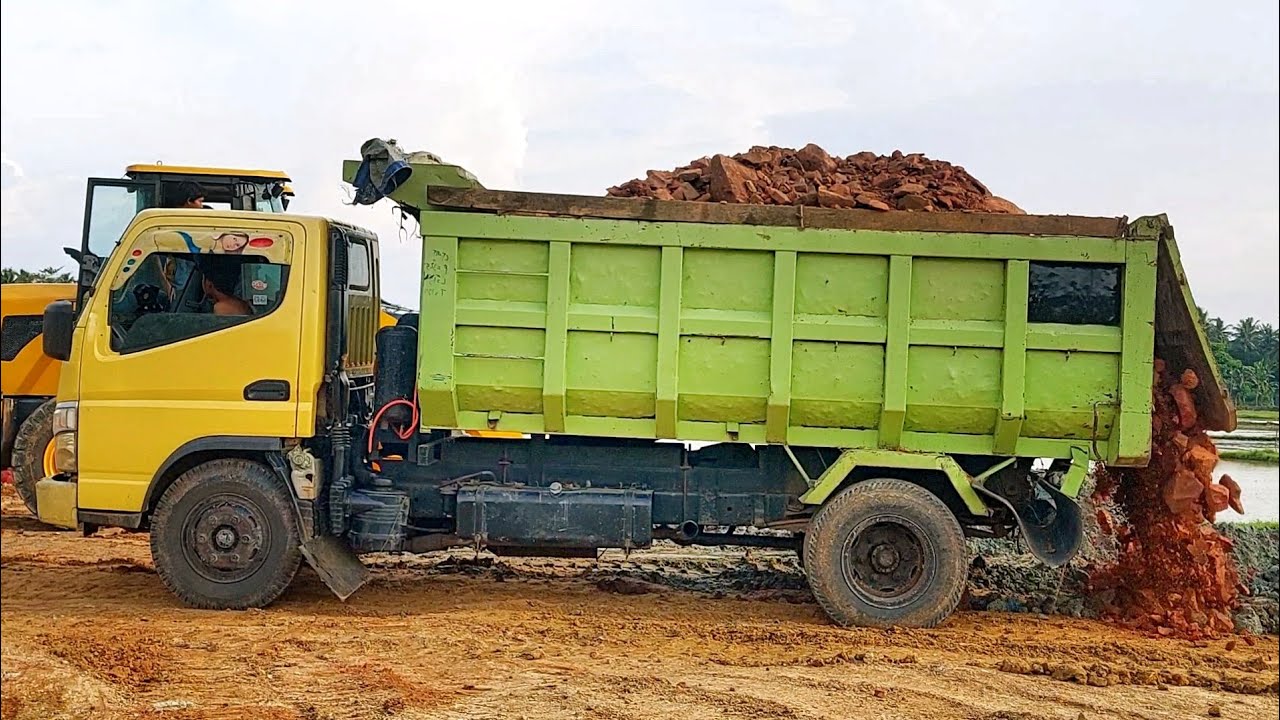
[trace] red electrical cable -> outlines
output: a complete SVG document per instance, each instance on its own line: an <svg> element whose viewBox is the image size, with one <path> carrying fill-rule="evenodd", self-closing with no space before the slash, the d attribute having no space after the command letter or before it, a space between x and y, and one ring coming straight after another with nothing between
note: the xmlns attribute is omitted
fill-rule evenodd
<svg viewBox="0 0 1280 720"><path fill-rule="evenodd" d="M374 437L375 432L384 413L391 408L400 405L405 405L411 407L411 420L408 425L400 429L392 429L401 440L407 440L411 438L420 418L417 399L417 390L415 390L413 402L402 398L394 399L383 406L375 413L371 422L367 446L367 454L373 454Z"/></svg>

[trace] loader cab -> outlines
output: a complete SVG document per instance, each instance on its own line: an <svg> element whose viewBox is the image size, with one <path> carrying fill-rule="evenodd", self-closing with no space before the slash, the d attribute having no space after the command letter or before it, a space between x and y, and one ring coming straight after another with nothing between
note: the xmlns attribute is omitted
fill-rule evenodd
<svg viewBox="0 0 1280 720"><path fill-rule="evenodd" d="M93 287L94 278L132 220L141 210L178 206L181 202L177 195L186 183L197 182L205 192L204 203L207 208L217 210L242 210L281 214L285 211L293 194L288 175L280 171L137 164L127 167L123 178L90 178L87 187L81 244L79 248L66 250L80 265L76 306L81 307L86 293Z"/></svg>

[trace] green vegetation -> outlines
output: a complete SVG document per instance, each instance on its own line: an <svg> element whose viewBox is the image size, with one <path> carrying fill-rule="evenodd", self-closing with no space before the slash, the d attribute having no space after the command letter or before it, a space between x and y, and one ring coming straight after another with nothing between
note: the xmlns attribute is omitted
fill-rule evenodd
<svg viewBox="0 0 1280 720"><path fill-rule="evenodd" d="M1243 319L1233 325L1227 325L1222 319L1209 316L1203 309L1199 309L1200 317L1231 397L1242 408L1272 409L1280 405L1280 369L1278 365L1279 348L1276 328L1251 317Z"/></svg>
<svg viewBox="0 0 1280 720"><path fill-rule="evenodd" d="M1231 521L1222 521L1217 524L1222 525L1229 525L1238 528L1262 531L1273 531L1280 530L1280 522L1267 520L1256 520L1243 522Z"/></svg>
<svg viewBox="0 0 1280 720"><path fill-rule="evenodd" d="M1274 464L1280 464L1280 454L1276 450L1264 449L1228 449L1220 451L1219 455L1220 459L1235 460L1244 462Z"/></svg>
<svg viewBox="0 0 1280 720"><path fill-rule="evenodd" d="M0 270L0 283L6 284L15 283L74 283L74 277L68 272L63 271L59 268L50 267L35 271L21 270L6 267Z"/></svg>
<svg viewBox="0 0 1280 720"><path fill-rule="evenodd" d="M1280 413L1274 409L1267 410L1263 409L1247 409L1238 411L1238 418L1244 420L1264 420L1275 421L1280 420Z"/></svg>

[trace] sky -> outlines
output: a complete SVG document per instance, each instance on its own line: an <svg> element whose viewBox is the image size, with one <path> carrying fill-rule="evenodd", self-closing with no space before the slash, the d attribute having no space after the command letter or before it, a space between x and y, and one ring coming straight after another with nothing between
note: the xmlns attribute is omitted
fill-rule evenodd
<svg viewBox="0 0 1280 720"><path fill-rule="evenodd" d="M290 210L339 218L373 229L382 240L384 296L391 301L416 307L419 244L388 203L354 208L340 168L369 137L396 138L405 149L428 150L469 169L489 188L593 194L654 168L670 169L702 155L740 152L756 144L798 147L812 141L834 153L913 151L962 165L994 191L1032 213L1125 216L1166 213L1173 222L1197 303L1230 322L1248 315L1277 324L1280 232L1280 19L1275 1L1217 4L1168 1L1097 2L1090 0L840 2L816 0L615 3L566 1L466 3L400 2L113 2L51 0L0 4L0 151L3 265L24 268L69 264L60 248L79 243L86 177L118 177L128 164L146 162L275 168L290 172L297 197Z"/></svg>

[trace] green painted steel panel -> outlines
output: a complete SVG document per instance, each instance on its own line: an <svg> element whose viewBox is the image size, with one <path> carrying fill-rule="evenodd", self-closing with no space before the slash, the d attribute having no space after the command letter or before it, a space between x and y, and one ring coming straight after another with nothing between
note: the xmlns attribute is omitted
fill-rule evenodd
<svg viewBox="0 0 1280 720"><path fill-rule="evenodd" d="M914 320L997 321L1003 318L1005 262L1001 261L921 257L915 259L912 266L911 315Z"/></svg>
<svg viewBox="0 0 1280 720"><path fill-rule="evenodd" d="M566 375L569 380L567 402L568 412L573 415L637 418L651 418L655 416L655 401L657 386L658 339L655 335L596 332L569 332L568 337L568 362Z"/></svg>
<svg viewBox="0 0 1280 720"><path fill-rule="evenodd" d="M770 346L769 341L745 338L688 336L681 339L679 354L679 392L678 407L679 417L686 420L748 423L763 422L769 388Z"/></svg>
<svg viewBox="0 0 1280 720"><path fill-rule="evenodd" d="M1014 451L1025 420L1025 398L1029 281L1029 262L1021 260L1009 260L1006 266L1005 285L1000 403L993 448L998 454L1007 455Z"/></svg>
<svg viewBox="0 0 1280 720"><path fill-rule="evenodd" d="M914 431L945 431L966 434L989 434L993 432L999 407L1002 352L998 349L978 348L950 348L931 346L912 346L908 352L907 371L907 405L904 429Z"/></svg>
<svg viewBox="0 0 1280 720"><path fill-rule="evenodd" d="M839 319L850 316L863 316L882 319L887 316L888 296L888 257L878 256L842 255L829 253L808 253L797 256L794 309L798 315L812 316L815 321Z"/></svg>
<svg viewBox="0 0 1280 720"><path fill-rule="evenodd" d="M1149 232L1114 238L871 230L851 230L528 216L446 210L422 206L425 249L419 375L424 427L807 445L938 453L1071 457L1083 449L1109 461L1146 462L1158 242ZM1037 262L1109 263L1124 266L1121 326L1027 322L1028 266Z"/></svg>
<svg viewBox="0 0 1280 720"><path fill-rule="evenodd" d="M794 344L792 363L792 420L796 425L814 427L873 429L878 426L884 377L884 347L880 344L849 344L800 341Z"/></svg>
<svg viewBox="0 0 1280 720"><path fill-rule="evenodd" d="M1109 438L1119 404L1116 390L1119 382L1119 355L1110 353L1029 351L1026 358L1025 420L1022 432L1028 436L1085 439L1092 440L1096 438L1103 441Z"/></svg>

